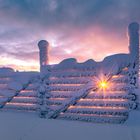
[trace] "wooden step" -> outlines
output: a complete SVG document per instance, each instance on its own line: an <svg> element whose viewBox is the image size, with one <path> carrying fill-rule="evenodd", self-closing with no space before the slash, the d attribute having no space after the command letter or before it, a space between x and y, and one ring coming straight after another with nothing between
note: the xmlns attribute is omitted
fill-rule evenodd
<svg viewBox="0 0 140 140"><path fill-rule="evenodd" d="M69 113L74 113L89 114L104 115L112 115L116 116L114 115L124 116L128 116L128 109L127 109L123 107L103 107L105 106L101 107L97 107L85 106L78 106L74 105L76 106L70 106L66 112Z"/></svg>
<svg viewBox="0 0 140 140"><path fill-rule="evenodd" d="M69 98L73 96L75 93L76 95L76 92L70 91L51 91L50 94L52 98Z"/></svg>
<svg viewBox="0 0 140 140"><path fill-rule="evenodd" d="M81 106L96 106L94 107L98 106L96 107L100 106L99 107L105 106L103 107L119 107L132 108L134 103L133 101L130 101L126 99L80 99L77 103L76 105Z"/></svg>
<svg viewBox="0 0 140 140"><path fill-rule="evenodd" d="M67 83L69 84L65 84L61 83L63 84L55 83L57 84L49 84L48 88L49 87L54 87L52 86L57 87L55 86L60 87L58 86L67 87L75 87L85 85L83 84L71 84Z"/></svg>
<svg viewBox="0 0 140 140"><path fill-rule="evenodd" d="M90 80L86 78L56 78L54 79L50 79L46 80L47 83L52 84L76 84L74 85L81 84L85 84Z"/></svg>
<svg viewBox="0 0 140 140"><path fill-rule="evenodd" d="M18 96L21 97L37 97L37 92L30 90L26 90L28 91L24 91L20 92Z"/></svg>
<svg viewBox="0 0 140 140"><path fill-rule="evenodd" d="M114 83L127 84L129 82L128 78L125 76L121 78L115 78L115 79L113 78L109 81L114 84L116 84Z"/></svg>
<svg viewBox="0 0 140 140"><path fill-rule="evenodd" d="M1 83L0 86L0 90L3 90L8 88L8 87L7 83Z"/></svg>
<svg viewBox="0 0 140 140"><path fill-rule="evenodd" d="M83 87L80 86L49 86L48 91L77 91Z"/></svg>
<svg viewBox="0 0 140 140"><path fill-rule="evenodd" d="M112 123L116 124L123 123L127 120L128 116L120 116L104 115L100 115L86 114L82 114L78 113L80 114L74 113L62 113L57 117L60 119L75 120L90 122L99 123Z"/></svg>
<svg viewBox="0 0 140 140"><path fill-rule="evenodd" d="M27 103L29 104L23 103L13 103L9 102L11 103L6 103L6 106L5 104L4 109L8 109L19 110L34 111L36 111L38 108L39 107L35 104L31 104Z"/></svg>
<svg viewBox="0 0 140 140"><path fill-rule="evenodd" d="M8 98L3 96L0 96L0 105L2 105L9 100L8 99Z"/></svg>
<svg viewBox="0 0 140 140"><path fill-rule="evenodd" d="M0 84L9 84L10 80L0 80Z"/></svg>
<svg viewBox="0 0 140 140"><path fill-rule="evenodd" d="M51 105L59 105L63 104L63 103L68 101L68 99L66 98L50 98L46 100L46 104Z"/></svg>
<svg viewBox="0 0 140 140"><path fill-rule="evenodd" d="M69 94L52 94L51 97L54 98L71 98L73 96Z"/></svg>
<svg viewBox="0 0 140 140"><path fill-rule="evenodd" d="M63 74L60 70L60 72L55 71L57 72L52 72L50 73L54 76L53 77L65 78L63 77L89 77L97 75L96 74L94 71L79 71L81 72L77 71L73 72L74 71L65 71Z"/></svg>
<svg viewBox="0 0 140 140"><path fill-rule="evenodd" d="M90 94L92 93L88 94L86 98L91 99L125 99L132 100L136 100L136 96L133 94L118 93L114 94L109 93L105 94L100 94L96 93Z"/></svg>
<svg viewBox="0 0 140 140"><path fill-rule="evenodd" d="M26 90L34 90L39 86L36 84L29 84L26 88Z"/></svg>
<svg viewBox="0 0 140 140"><path fill-rule="evenodd" d="M21 97L18 96L14 97L11 101L11 103L28 103L37 104L38 102L38 98L32 97Z"/></svg>

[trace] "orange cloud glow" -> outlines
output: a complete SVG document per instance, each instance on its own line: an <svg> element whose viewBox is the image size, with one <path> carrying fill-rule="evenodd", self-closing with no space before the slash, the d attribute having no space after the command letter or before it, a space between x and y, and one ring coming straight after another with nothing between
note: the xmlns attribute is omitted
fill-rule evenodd
<svg viewBox="0 0 140 140"><path fill-rule="evenodd" d="M106 56L118 53L128 53L128 42L126 34L121 35L111 31L105 31L105 30L101 28L96 26L97 27L87 29L84 31L80 31L72 30L69 37L64 37L64 39L58 37L58 39L56 38L53 39L53 35L48 41L50 42L50 53L49 51L50 59L50 64L56 64L67 58L76 58L78 62L83 62L89 59L93 59L97 61L99 61L103 60ZM34 71L39 70L39 60L38 53L34 53L33 56L31 54L27 56L27 59L23 60L18 60L17 58L13 58L1 57L0 61L0 65L7 66L9 66L15 69L24 71L29 70ZM38 46L32 46L34 47L32 48L36 47ZM19 57L20 59L20 54Z"/></svg>
<svg viewBox="0 0 140 140"><path fill-rule="evenodd" d="M74 32L70 43L67 43L71 45L69 46L68 47L66 43L64 47L59 46L51 49L52 53L52 54L50 57L50 63L58 63L64 59L67 58L71 57L78 58L76 59L80 62L86 61L88 59L93 59L97 61L99 61L103 60L106 56L118 53L128 53L128 40L125 32L123 35L116 34L115 32L107 32L97 27L96 28L87 30L83 33L79 32ZM62 54L63 55L58 56L54 56L53 53L54 50L60 51L58 52ZM56 40L59 42L64 41L65 43L65 40Z"/></svg>
<svg viewBox="0 0 140 140"><path fill-rule="evenodd" d="M31 60L31 62L27 60L23 61L14 59L15 58L7 58L3 57L5 58L0 58L0 66L3 67L10 67L14 69L14 70L25 71L39 71L39 67L38 60L37 60L33 62ZM10 60L12 61L9 61Z"/></svg>

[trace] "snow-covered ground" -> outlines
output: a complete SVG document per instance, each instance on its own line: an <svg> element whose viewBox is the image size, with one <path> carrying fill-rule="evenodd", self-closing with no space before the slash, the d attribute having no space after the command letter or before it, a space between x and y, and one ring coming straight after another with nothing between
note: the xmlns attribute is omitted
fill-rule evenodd
<svg viewBox="0 0 140 140"><path fill-rule="evenodd" d="M113 124L100 124L81 122L75 121L57 120L40 119L37 115L32 113L10 112L0 112L0 140L94 140L140 140L140 111L132 111L128 120L125 124L117 124L119 125Z"/></svg>

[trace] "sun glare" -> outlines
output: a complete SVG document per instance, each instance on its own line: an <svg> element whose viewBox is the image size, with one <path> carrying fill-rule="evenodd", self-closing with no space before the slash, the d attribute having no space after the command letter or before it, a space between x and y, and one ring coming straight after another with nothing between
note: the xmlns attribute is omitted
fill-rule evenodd
<svg viewBox="0 0 140 140"><path fill-rule="evenodd" d="M107 81L99 81L98 85L100 89L104 89L103 90L107 89L109 85Z"/></svg>
<svg viewBox="0 0 140 140"><path fill-rule="evenodd" d="M96 86L98 90L98 92L102 92L103 90L103 92L108 91L111 87L112 89L113 84L110 80L110 76L109 75L105 75L102 73L101 72L99 76L98 74L98 76L94 78L94 82L96 83Z"/></svg>

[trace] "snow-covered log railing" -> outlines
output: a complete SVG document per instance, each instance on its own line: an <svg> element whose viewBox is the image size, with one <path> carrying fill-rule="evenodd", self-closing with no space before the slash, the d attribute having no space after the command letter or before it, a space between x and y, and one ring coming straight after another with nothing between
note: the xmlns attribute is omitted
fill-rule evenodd
<svg viewBox="0 0 140 140"><path fill-rule="evenodd" d="M96 68L92 66L94 62L90 60L90 65L85 64L81 64L85 69L78 68L78 64L70 65L70 61L68 59L69 63L64 61L58 65L52 66L48 66L47 69L46 76L44 76L41 86L41 88L43 84L45 88L43 92L40 90L41 94L43 93L42 99L42 103L40 105L40 113L41 117L65 119L76 120L107 123L123 123L128 117L130 110L137 108L136 99L136 95L132 91L133 87L129 86L129 65L125 65L120 69L110 72L109 75L102 73L105 79L108 78L108 82L110 83L109 87L106 91L100 90L97 83L101 80L101 75L97 68L100 68L100 65L96 65ZM64 67L64 66L66 62L68 67Z"/></svg>
<svg viewBox="0 0 140 140"><path fill-rule="evenodd" d="M13 95L10 99L5 105L3 109L8 109L24 111L38 111L40 116L44 118L50 118L55 119L53 118L76 120L89 121L93 122L112 123L121 123L125 121L128 117L130 110L135 109L137 106L136 101L137 97L133 91L134 86L129 86L129 66L127 65L120 70L111 71L109 75L108 74L100 73L100 65L95 65L95 63L90 60L90 65L86 63L81 64L75 63L75 67L72 66L74 65L66 64L70 67L61 68L65 65L64 64L69 62L62 61L63 63L53 66L47 67L47 71L45 75L37 78L37 77L32 80L18 92ZM103 74L105 79L107 78L110 85L105 91L99 89L98 83L101 79ZM92 66L94 63L94 67Z"/></svg>
<svg viewBox="0 0 140 140"><path fill-rule="evenodd" d="M85 69L80 70L76 68L77 69L67 68L65 72L62 68L56 69L60 65L55 65L55 67L48 68L45 75L41 81L37 91L34 95L30 93L27 95L34 98L39 98L36 100L30 98L27 102L38 104L37 109L39 112L40 117L47 118L55 118L90 121L94 122L111 123L121 123L125 121L128 117L130 110L135 109L137 106L135 102L136 100L136 95L130 92L130 88L128 85L128 69L123 69L116 74L109 75L109 80L112 85L105 92L99 89L97 83L100 77L98 77L96 69L92 67L94 75L90 76L90 74L86 75L87 71L91 71L91 67L85 66ZM29 86L26 90L30 90ZM57 76L60 74L61 72L61 76ZM25 96L22 93L21 96ZM125 73L122 72L125 71Z"/></svg>
<svg viewBox="0 0 140 140"><path fill-rule="evenodd" d="M9 73L5 72L7 73L3 73L3 75L0 74L0 108L3 108L7 102L9 102L16 94L19 89L20 91L21 85L15 82L15 81L13 77L13 72L7 72ZM15 85L15 83L16 84L16 88Z"/></svg>
<svg viewBox="0 0 140 140"><path fill-rule="evenodd" d="M76 92L75 96L71 97L67 102L62 103L62 106L58 109L52 112L47 115L49 119L50 118L55 118L62 112L63 112L69 108L67 107L71 107L69 106L76 104L77 102L80 98L84 98L86 95L87 97L87 95L90 91L91 90L96 90L96 86L95 88L92 82L88 82L90 83L84 85L78 92Z"/></svg>
<svg viewBox="0 0 140 140"><path fill-rule="evenodd" d="M7 85L7 92L1 91L2 94L7 97L7 99L2 106L1 105L2 110L20 110L29 111L36 110L37 106L37 99L34 97L29 98L26 93L31 93L35 96L34 92L33 94L33 89L35 88L35 84L33 82L34 77L36 77L36 74L34 75L35 74L31 75L30 73L30 78L28 74L29 73L23 73L23 75L22 75L19 73L15 73L11 74L11 80ZM24 76L24 81L23 79Z"/></svg>

